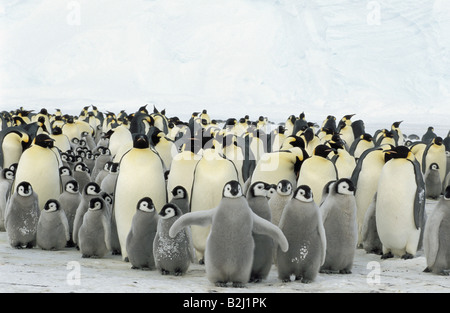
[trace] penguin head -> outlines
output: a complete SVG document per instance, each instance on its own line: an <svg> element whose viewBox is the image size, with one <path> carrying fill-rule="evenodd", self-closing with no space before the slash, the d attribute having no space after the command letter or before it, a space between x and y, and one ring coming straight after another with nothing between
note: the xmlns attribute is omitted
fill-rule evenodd
<svg viewBox="0 0 450 313"><path fill-rule="evenodd" d="M87 167L83 162L79 162L75 164L74 169L75 172L85 172Z"/></svg>
<svg viewBox="0 0 450 313"><path fill-rule="evenodd" d="M443 143L443 138L441 137L436 137L433 139L433 143L436 145L441 146Z"/></svg>
<svg viewBox="0 0 450 313"><path fill-rule="evenodd" d="M92 199L91 199L89 203L89 207L88 210L93 211L103 210L105 202L104 201L101 197L96 197Z"/></svg>
<svg viewBox="0 0 450 313"><path fill-rule="evenodd" d="M282 180L278 182L277 187L277 193L283 196L287 196L292 194L292 184L290 181L286 180Z"/></svg>
<svg viewBox="0 0 450 313"><path fill-rule="evenodd" d="M71 176L72 174L72 172L70 168L66 166L63 166L59 168L60 177L61 176Z"/></svg>
<svg viewBox="0 0 450 313"><path fill-rule="evenodd" d="M20 183L19 183L16 189L17 192L20 196L27 197L32 195L33 191L31 184L29 182L24 181Z"/></svg>
<svg viewBox="0 0 450 313"><path fill-rule="evenodd" d="M249 191L250 191L252 197L267 197L268 190L267 187L269 185L261 181L260 181L253 183L250 187Z"/></svg>
<svg viewBox="0 0 450 313"><path fill-rule="evenodd" d="M429 167L430 170L439 170L439 165L436 163L432 163Z"/></svg>
<svg viewBox="0 0 450 313"><path fill-rule="evenodd" d="M98 195L101 191L100 187L97 183L93 182L90 182L85 186L84 190L85 194L90 195Z"/></svg>
<svg viewBox="0 0 450 313"><path fill-rule="evenodd" d="M227 182L224 187L222 196L226 198L237 198L243 196L241 187L238 181L233 180L228 182Z"/></svg>
<svg viewBox="0 0 450 313"><path fill-rule="evenodd" d="M133 148L142 149L150 148L149 147L149 140L147 136L143 134L137 134L134 139L133 144Z"/></svg>
<svg viewBox="0 0 450 313"><path fill-rule="evenodd" d="M113 202L113 198L112 195L106 192L102 192L101 195L105 202L106 203L111 206L112 206Z"/></svg>
<svg viewBox="0 0 450 313"><path fill-rule="evenodd" d="M137 210L148 213L154 212L155 210L155 208L152 199L148 197L143 197L145 198L140 199L137 204Z"/></svg>
<svg viewBox="0 0 450 313"><path fill-rule="evenodd" d="M355 189L355 187L353 183L350 179L346 178L341 178L335 183L334 187L337 194L346 195L354 195Z"/></svg>
<svg viewBox="0 0 450 313"><path fill-rule="evenodd" d="M450 200L450 185L446 187L444 194L444 199L446 200Z"/></svg>
<svg viewBox="0 0 450 313"><path fill-rule="evenodd" d="M65 187L65 191L66 191L70 193L74 194L79 192L79 185L77 181L75 180L70 180L66 183Z"/></svg>
<svg viewBox="0 0 450 313"><path fill-rule="evenodd" d="M112 162L109 168L109 172L112 173L118 173L120 168L120 163L116 162Z"/></svg>
<svg viewBox="0 0 450 313"><path fill-rule="evenodd" d="M51 148L54 146L54 142L55 140L51 138L46 134L43 133L36 136L34 141L35 145L45 148Z"/></svg>
<svg viewBox="0 0 450 313"><path fill-rule="evenodd" d="M55 212L59 210L60 210L60 204L58 200L54 199L50 199L45 203L44 207L44 211L47 212Z"/></svg>
<svg viewBox="0 0 450 313"><path fill-rule="evenodd" d="M399 159L403 158L405 159L410 158L412 157L412 153L410 149L408 147L404 146L398 146L394 147L390 148L392 149L384 150L385 154L385 162L386 162L392 159Z"/></svg>
<svg viewBox="0 0 450 313"><path fill-rule="evenodd" d="M267 194L267 198L269 198L269 199L276 193L277 185L275 184L267 184L266 187Z"/></svg>
<svg viewBox="0 0 450 313"><path fill-rule="evenodd" d="M159 211L159 216L163 219L168 219L172 217L181 215L181 211L178 207L178 206L174 204L169 203L165 205L164 205L160 212Z"/></svg>
<svg viewBox="0 0 450 313"><path fill-rule="evenodd" d="M362 135L361 134L361 139L366 141L369 142L373 141L373 136L371 134L367 133L366 133Z"/></svg>
<svg viewBox="0 0 450 313"><path fill-rule="evenodd" d="M306 185L301 185L294 191L293 198L294 198L302 202L312 202L313 200L313 195L312 191L310 187Z"/></svg>
<svg viewBox="0 0 450 313"><path fill-rule="evenodd" d="M109 172L111 166L113 162L114 161L108 161L104 164L103 169L104 170Z"/></svg>
<svg viewBox="0 0 450 313"><path fill-rule="evenodd" d="M317 146L316 146L313 153L314 155L319 156L325 158L327 158L328 154L334 150L330 147L326 145L322 144L321 144Z"/></svg>
<svg viewBox="0 0 450 313"><path fill-rule="evenodd" d="M2 170L2 175L4 179L10 180L14 180L15 176L15 172L12 170L8 168L6 168Z"/></svg>
<svg viewBox="0 0 450 313"><path fill-rule="evenodd" d="M404 121L397 121L399 122L394 122L392 125L393 130L395 127L395 129L399 128L400 124Z"/></svg>
<svg viewBox="0 0 450 313"><path fill-rule="evenodd" d="M11 170L15 173L17 169L18 165L18 163L14 163L10 165L9 168Z"/></svg>
<svg viewBox="0 0 450 313"><path fill-rule="evenodd" d="M186 189L182 186L178 185L171 191L172 194L174 199L185 199L187 197L187 193Z"/></svg>

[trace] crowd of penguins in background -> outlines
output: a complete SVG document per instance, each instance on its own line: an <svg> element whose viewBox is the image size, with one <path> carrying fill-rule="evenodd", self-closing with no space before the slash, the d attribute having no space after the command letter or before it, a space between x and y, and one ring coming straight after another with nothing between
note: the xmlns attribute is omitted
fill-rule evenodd
<svg viewBox="0 0 450 313"><path fill-rule="evenodd" d="M76 116L65 114L58 109L51 113L45 109L36 112L22 108L0 112L0 231L6 232L11 246L17 249L39 247L46 250L78 249L83 258L102 258L108 253L119 255L135 269L158 270L162 274L183 275L194 261L204 264L207 278L218 286L242 287L266 279L272 266L277 266L278 278L284 282L296 280L306 283L313 282L318 273L351 273L355 252L359 247L384 258L413 258L419 249L424 249L427 265L425 271L447 276L450 268L450 174L450 131L446 138L438 137L431 126L424 134L406 136L401 131L401 122L395 122L387 129L381 129L373 134L366 133L364 122L347 115L340 120L330 114L320 125L307 120L304 113L289 116L284 123L274 124L262 116L252 122L248 116L238 119L212 120L206 110L194 112L187 122L154 107L152 113L145 105L132 113L101 112L94 106L87 106ZM426 199L436 200L435 206L428 217L425 208Z"/></svg>

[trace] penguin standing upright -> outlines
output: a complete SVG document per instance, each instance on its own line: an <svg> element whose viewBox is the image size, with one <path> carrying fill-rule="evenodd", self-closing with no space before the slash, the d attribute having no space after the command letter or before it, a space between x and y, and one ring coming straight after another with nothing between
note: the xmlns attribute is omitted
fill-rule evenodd
<svg viewBox="0 0 450 313"><path fill-rule="evenodd" d="M220 287L226 287L228 282L232 283L234 287L243 287L249 281L253 262L254 244L252 232L268 235L273 238L283 251L287 251L288 245L286 238L278 227L253 213L243 195L241 187L237 180L226 182L222 193L223 197L218 206L212 209L184 214L170 227L169 236L174 237L184 227L190 225L199 225L206 226L211 224L211 230L207 240L205 254L206 275L211 282Z"/></svg>
<svg viewBox="0 0 450 313"><path fill-rule="evenodd" d="M61 207L59 202L55 199L49 199L46 203L40 215L38 222L36 236L36 242L39 247L44 250L59 250L64 248L69 240L70 240L69 227L68 221L63 209Z"/></svg>
<svg viewBox="0 0 450 313"><path fill-rule="evenodd" d="M11 197L7 204L5 218L5 225L10 245L15 248L21 249L22 247L33 248L36 244L36 237L37 225L39 220L40 212L38 197L34 191L30 183L23 181L17 185L15 193Z"/></svg>
<svg viewBox="0 0 450 313"><path fill-rule="evenodd" d="M424 175L425 186L426 194L426 198L437 199L438 199L441 194L442 190L442 184L443 184L440 177L439 169L439 165L437 163L434 163L430 164Z"/></svg>
<svg viewBox="0 0 450 313"><path fill-rule="evenodd" d="M425 187L422 173L419 164L407 146L398 146L386 151L386 163L383 167L379 180L377 192L376 207L376 221L378 233L383 246L383 259L392 257L395 255L400 256L404 259L408 259L413 258L417 250L421 232L424 222L425 192Z"/></svg>
<svg viewBox="0 0 450 313"><path fill-rule="evenodd" d="M173 197L170 201L171 204L175 204L181 211L184 214L190 212L189 199L189 197L186 189L182 186L176 186L171 192L171 193Z"/></svg>
<svg viewBox="0 0 450 313"><path fill-rule="evenodd" d="M48 199L57 199L62 191L61 181L59 173L59 163L58 156L51 149L53 146L53 140L47 134L41 134L36 136L35 140L31 147L24 151L20 159L17 167L13 189L22 181L28 181L33 187L34 192L39 196L39 206L42 210Z"/></svg>
<svg viewBox="0 0 450 313"><path fill-rule="evenodd" d="M7 168L0 170L0 231L5 231L5 217L7 202L9 198L11 192L11 188L14 178L14 171L8 168Z"/></svg>
<svg viewBox="0 0 450 313"><path fill-rule="evenodd" d="M0 168L8 168L12 164L18 163L21 156L23 152L29 145L30 137L22 128L18 127L8 127L0 132Z"/></svg>
<svg viewBox="0 0 450 313"><path fill-rule="evenodd" d="M65 212L66 217L68 221L69 229L69 235L70 237L67 244L69 247L74 246L73 235L73 231L75 218L77 210L79 204L82 200L82 196L79 190L79 186L77 180L70 180L65 184L64 191L57 199L60 204L61 209Z"/></svg>
<svg viewBox="0 0 450 313"><path fill-rule="evenodd" d="M183 275L188 270L190 263L195 262L195 250L193 246L191 234L189 229L184 229L176 234L174 238L169 237L169 232L171 227L183 214L176 204L166 204L159 213L159 218L156 235L153 244L153 254L156 267L163 275L172 274L176 276Z"/></svg>
<svg viewBox="0 0 450 313"><path fill-rule="evenodd" d="M278 226L285 206L292 196L293 190L292 184L287 180L282 180L277 184L276 193L270 199L268 202L270 208L271 214L271 221L273 224Z"/></svg>
<svg viewBox="0 0 450 313"><path fill-rule="evenodd" d="M149 148L149 141L147 135L138 134L135 137L132 149L125 153L120 161L120 169L115 188L113 208L120 242L123 260L127 259L126 239L130 230L136 207L140 199L147 197L151 198L158 213L167 201L166 186L163 165L161 159L154 151Z"/></svg>
<svg viewBox="0 0 450 313"><path fill-rule="evenodd" d="M447 157L446 155L445 148L442 137L435 137L426 147L423 153L422 159L420 163L421 163L422 173L425 174L430 164L435 163L437 164L441 182L445 181L447 161Z"/></svg>

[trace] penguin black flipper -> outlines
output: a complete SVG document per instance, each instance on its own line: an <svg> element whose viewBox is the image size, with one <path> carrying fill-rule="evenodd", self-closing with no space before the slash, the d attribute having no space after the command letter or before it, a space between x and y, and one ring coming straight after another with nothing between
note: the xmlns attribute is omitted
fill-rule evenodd
<svg viewBox="0 0 450 313"><path fill-rule="evenodd" d="M415 174L417 189L415 194L414 207L414 217L415 225L417 229L422 228L424 223L425 205L426 204L425 199L425 184L419 163L416 159L415 161L409 160L413 165Z"/></svg>
<svg viewBox="0 0 450 313"><path fill-rule="evenodd" d="M357 136L359 137L355 137L355 139L352 143L351 146L350 146L348 151L350 155L354 156L355 151L358 144L362 139L361 136Z"/></svg>
<svg viewBox="0 0 450 313"><path fill-rule="evenodd" d="M360 172L362 168L363 163L366 156L371 152L377 150L382 150L382 148L376 147L374 147L363 152L358 160L358 161L354 170L351 177L351 180L356 187L358 182Z"/></svg>
<svg viewBox="0 0 450 313"><path fill-rule="evenodd" d="M256 166L256 161L254 156L250 148L248 136L244 137L246 138L238 137L236 139L238 145L244 153L244 158L243 163L242 170L243 182L247 181L248 178L251 177Z"/></svg>

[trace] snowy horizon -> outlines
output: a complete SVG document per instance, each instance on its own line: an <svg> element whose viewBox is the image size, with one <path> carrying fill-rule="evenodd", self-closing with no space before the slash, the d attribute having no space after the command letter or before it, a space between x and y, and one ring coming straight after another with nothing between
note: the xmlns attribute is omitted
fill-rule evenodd
<svg viewBox="0 0 450 313"><path fill-rule="evenodd" d="M178 116L185 121L193 112L207 109L211 116L218 119L248 115L255 120L261 115L276 123L285 121L289 115L305 112L307 120L320 122L330 114L339 119L346 114L356 114L354 119L362 119L367 123L382 123L388 126L395 121L448 128L450 95L450 2L445 0L427 1L338 1L248 0L206 1L159 0L105 1L64 1L37 0L33 1L0 1L0 98L2 111L22 107L38 111L45 106L50 112L57 108L68 114L78 114L83 106L94 105L102 111L126 111L131 114L144 104L166 110L168 116Z"/></svg>

